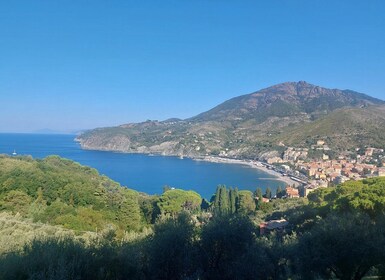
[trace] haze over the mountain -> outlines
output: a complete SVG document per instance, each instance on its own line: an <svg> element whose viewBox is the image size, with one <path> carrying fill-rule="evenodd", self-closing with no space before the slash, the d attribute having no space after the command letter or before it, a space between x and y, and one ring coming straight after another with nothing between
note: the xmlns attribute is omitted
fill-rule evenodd
<svg viewBox="0 0 385 280"><path fill-rule="evenodd" d="M161 122L155 121L127 124L116 127L95 129L87 132L78 137L83 148L87 149L108 150L135 153L158 153L166 155L179 155L196 156L221 154L234 157L259 157L265 152L281 150L283 146L294 145L298 147L307 147L319 139L328 140L334 150L350 149L364 145L385 146L385 138L380 135L385 123L385 102L367 95L350 90L328 89L301 81L283 83L249 94L236 97L226 101L210 110L185 120L171 119Z"/></svg>

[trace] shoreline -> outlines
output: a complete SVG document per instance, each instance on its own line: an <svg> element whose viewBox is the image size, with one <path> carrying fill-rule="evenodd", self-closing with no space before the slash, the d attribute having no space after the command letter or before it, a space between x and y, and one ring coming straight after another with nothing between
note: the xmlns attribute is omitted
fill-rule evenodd
<svg viewBox="0 0 385 280"><path fill-rule="evenodd" d="M292 186L294 184L297 188L299 185L299 183L293 180L289 177L288 176L284 176L280 173L274 170L266 168L261 162L253 160L232 159L212 156L204 156L206 157L192 158L190 159L197 161L203 161L215 163L220 163L235 164L246 165L252 168L257 169L270 175L274 176L276 178L265 178L263 179L275 180L283 182L288 185Z"/></svg>
<svg viewBox="0 0 385 280"><path fill-rule="evenodd" d="M242 165L246 165L252 168L257 169L268 174L273 176L273 178L262 178L264 179L275 180L280 181L288 185L298 187L300 184L296 181L292 180L289 176L284 176L280 173L274 170L266 168L262 162L254 160L234 159L226 158L215 156L186 156L184 157L196 161L203 161L215 163L237 164ZM92 150L110 152L129 154L142 154L148 156L153 156L158 155L156 156L176 157L180 157L180 155L171 154L153 153L125 151L119 151L99 149L93 149L87 148L82 146L81 141L76 141L74 142L78 142L83 150Z"/></svg>

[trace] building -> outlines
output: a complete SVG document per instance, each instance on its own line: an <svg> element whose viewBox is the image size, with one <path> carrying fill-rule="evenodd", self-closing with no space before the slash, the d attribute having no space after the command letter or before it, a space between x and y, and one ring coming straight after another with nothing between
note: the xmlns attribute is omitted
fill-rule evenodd
<svg viewBox="0 0 385 280"><path fill-rule="evenodd" d="M279 220L273 220L261 223L260 226L260 235L264 235L269 233L273 231L275 231L279 233L283 233L285 229L288 225L289 224L285 219L281 219Z"/></svg>
<svg viewBox="0 0 385 280"><path fill-rule="evenodd" d="M373 154L375 150L374 148L367 148L365 152L365 155L368 156L373 156Z"/></svg>
<svg viewBox="0 0 385 280"><path fill-rule="evenodd" d="M317 146L321 146L325 145L325 141L322 140L318 140L317 142Z"/></svg>
<svg viewBox="0 0 385 280"><path fill-rule="evenodd" d="M265 203L269 203L270 201L270 199L268 198L262 197L262 202ZM260 199L257 197L254 199L257 201Z"/></svg>
<svg viewBox="0 0 385 280"><path fill-rule="evenodd" d="M317 189L315 188L304 188L304 197L307 197L309 194L310 193L315 190Z"/></svg>
<svg viewBox="0 0 385 280"><path fill-rule="evenodd" d="M381 167L383 168L378 168L378 172L377 170L378 173L378 176L385 176L385 167Z"/></svg>
<svg viewBox="0 0 385 280"><path fill-rule="evenodd" d="M286 188L286 196L289 198L298 198L300 197L299 192L299 190L289 186L287 187Z"/></svg>

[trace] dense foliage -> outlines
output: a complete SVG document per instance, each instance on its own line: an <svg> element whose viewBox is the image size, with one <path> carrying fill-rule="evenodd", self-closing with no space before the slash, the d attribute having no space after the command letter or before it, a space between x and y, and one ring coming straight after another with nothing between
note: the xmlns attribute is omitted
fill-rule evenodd
<svg viewBox="0 0 385 280"><path fill-rule="evenodd" d="M367 276L385 277L385 178L376 178L342 184L336 187L316 190L309 195L309 201L302 199L278 199L265 203L255 197L262 198L261 189L254 193L219 186L210 204L204 203L196 192L168 189L160 196L148 196L121 187L116 183L100 175L94 170L57 157L49 157L43 160L1 157L0 162L0 199L2 212L0 216L0 279L336 279L361 279ZM261 235L259 225L261 221L285 218L290 224L283 230ZM95 227L99 227L98 232L80 236L78 232L88 229L96 231ZM201 210L203 204L207 204L207 212Z"/></svg>
<svg viewBox="0 0 385 280"><path fill-rule="evenodd" d="M109 227L114 227L122 231L131 230L139 230L141 226L141 215L138 200L139 194L135 191L122 187L117 183L104 176L100 176L96 170L56 156L51 156L41 160L33 160L29 158L14 158L4 157L0 158L0 209L17 213L34 220L57 225L62 225L67 228L82 231L97 231Z"/></svg>
<svg viewBox="0 0 385 280"><path fill-rule="evenodd" d="M203 199L196 193L191 191L175 190L169 190L160 196L149 196L121 186L105 176L100 176L96 170L56 156L51 156L41 160L34 160L28 157L14 157L0 156L0 210L19 214L23 217L31 218L35 222L40 222L57 225L80 232L85 231L99 231L112 228L116 230L119 236L123 236L126 231L138 231L155 222L157 214L175 214L184 209L198 210Z"/></svg>
<svg viewBox="0 0 385 280"><path fill-rule="evenodd" d="M255 198L251 191L243 190L240 191L236 188L228 188L223 185L218 186L215 194L211 199L212 204L211 205L211 209L214 213L219 214L227 214L231 213L232 214L236 213L241 214L250 214L254 212L256 208Z"/></svg>

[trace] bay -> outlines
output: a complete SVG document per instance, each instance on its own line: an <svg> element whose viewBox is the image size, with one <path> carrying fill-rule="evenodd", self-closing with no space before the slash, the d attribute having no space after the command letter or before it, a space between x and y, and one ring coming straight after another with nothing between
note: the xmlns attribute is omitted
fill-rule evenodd
<svg viewBox="0 0 385 280"><path fill-rule="evenodd" d="M79 144L74 141L75 135L22 134L11 134L1 133L0 138L0 154L6 154L11 155L15 150L18 155L30 155L34 158L43 158L50 155L58 155L97 169L101 173L127 187L150 194L162 194L162 188L166 185L177 188L196 191L203 197L210 199L217 186L221 184L241 189L254 191L258 186L264 190L268 187L274 192L278 186L284 187L285 183L279 181L272 175L246 165L236 164L216 163L201 161L197 161L187 158L181 159L177 157L151 156L140 154L130 154L99 151L82 150Z"/></svg>

